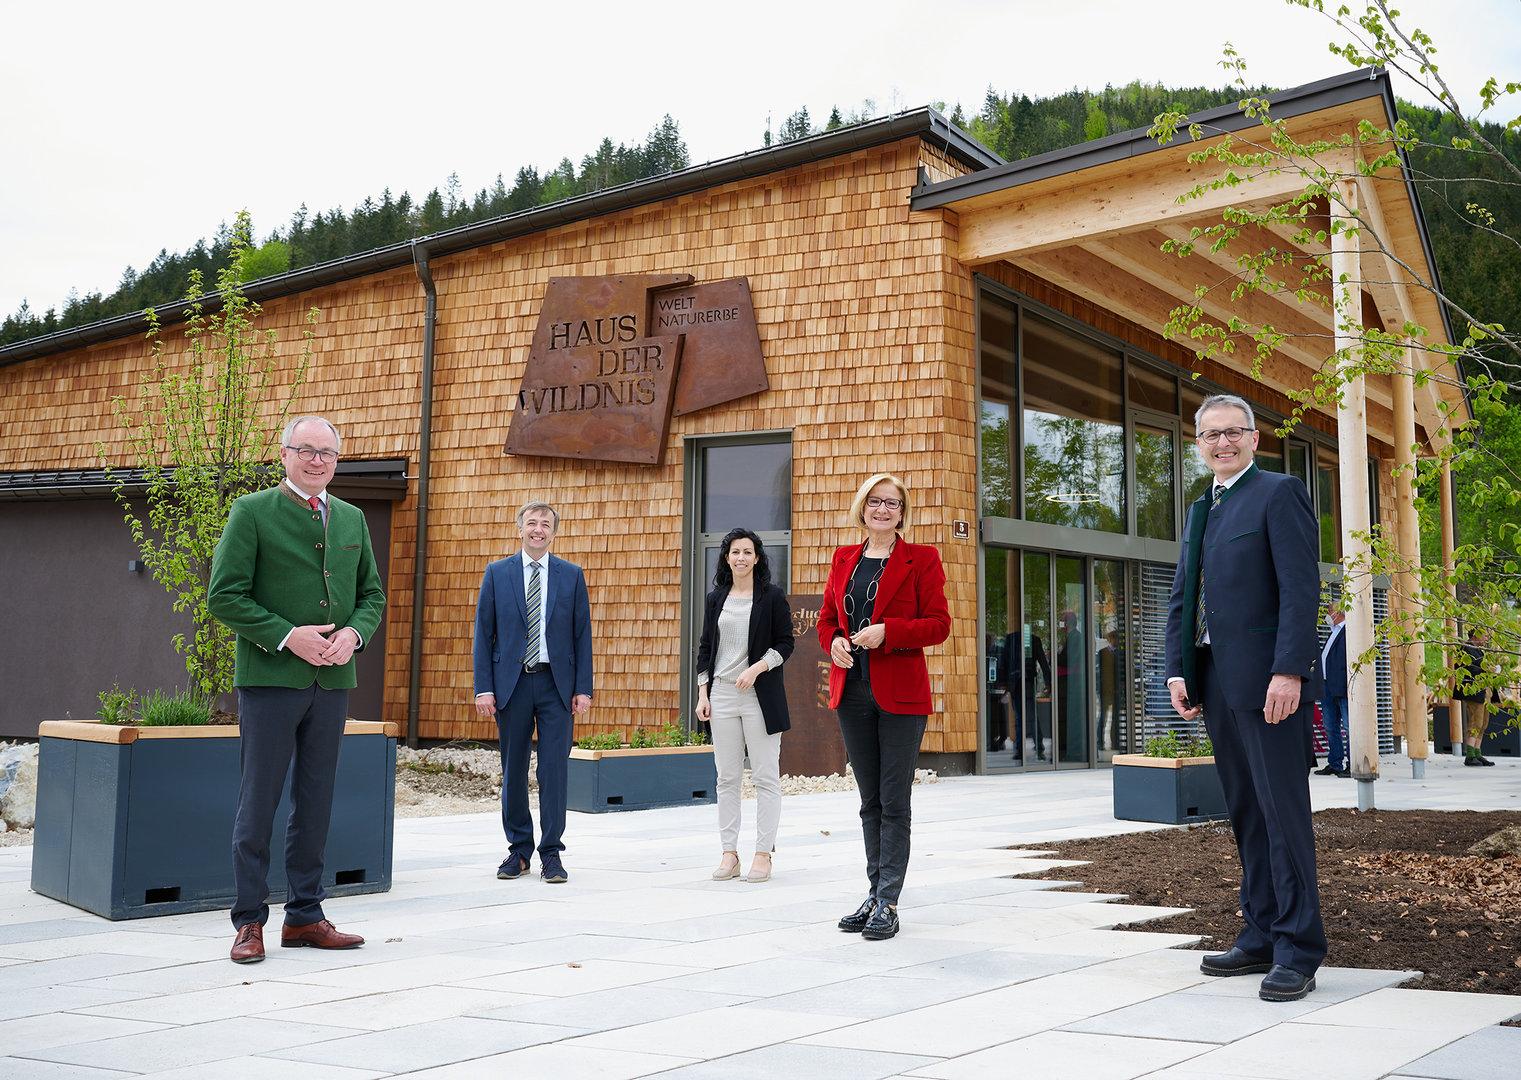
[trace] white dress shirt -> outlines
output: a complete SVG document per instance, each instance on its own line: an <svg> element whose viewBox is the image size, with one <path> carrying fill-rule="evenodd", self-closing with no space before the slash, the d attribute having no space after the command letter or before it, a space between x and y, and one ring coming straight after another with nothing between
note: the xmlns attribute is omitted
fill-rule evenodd
<svg viewBox="0 0 1521 1080"><path fill-rule="evenodd" d="M537 565L540 569L540 603L539 624L537 630L539 641L539 663L548 663L550 658L545 631L550 600L549 579L549 553L546 551L537 562L529 557L525 549L522 553L524 601L524 609L526 615L528 591L532 577L532 568Z"/></svg>

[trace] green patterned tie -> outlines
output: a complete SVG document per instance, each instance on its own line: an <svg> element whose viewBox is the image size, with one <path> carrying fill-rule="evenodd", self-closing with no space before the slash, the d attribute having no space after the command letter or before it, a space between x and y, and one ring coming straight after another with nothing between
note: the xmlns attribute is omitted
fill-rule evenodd
<svg viewBox="0 0 1521 1080"><path fill-rule="evenodd" d="M523 661L525 665L533 665L538 663L540 658L541 586L540 567L537 563L533 563L526 599L526 612L525 625L527 642Z"/></svg>
<svg viewBox="0 0 1521 1080"><path fill-rule="evenodd" d="M1195 642L1196 646L1202 646L1206 644L1205 639L1207 628L1205 600L1205 589L1202 550L1200 556L1200 576L1196 617L1196 631ZM1225 489L1223 485L1215 484L1212 487L1212 500L1210 506L1211 511L1219 505Z"/></svg>

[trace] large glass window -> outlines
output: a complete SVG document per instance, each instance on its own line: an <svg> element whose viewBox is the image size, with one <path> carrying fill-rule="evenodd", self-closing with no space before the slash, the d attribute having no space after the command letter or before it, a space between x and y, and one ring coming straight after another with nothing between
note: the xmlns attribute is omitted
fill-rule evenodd
<svg viewBox="0 0 1521 1080"><path fill-rule="evenodd" d="M721 535L734 527L743 527L759 533L790 530L792 449L790 441L709 445L703 449L702 521L701 532Z"/></svg>
<svg viewBox="0 0 1521 1080"><path fill-rule="evenodd" d="M1136 529L1139 536L1170 541L1176 539L1174 515L1175 495L1175 442L1173 429L1136 423L1134 427L1135 484L1137 511Z"/></svg>
<svg viewBox="0 0 1521 1080"><path fill-rule="evenodd" d="M1183 504L1185 508L1202 495L1211 482L1213 474L1199 453L1195 417L1206 396L1204 392L1186 383L1182 389L1183 404L1181 422L1188 449L1182 453L1183 495Z"/></svg>
<svg viewBox="0 0 1521 1080"><path fill-rule="evenodd" d="M1286 471L1286 466L1284 442L1274 429L1273 423L1258 416L1257 421L1259 436L1259 443L1254 459L1261 470L1282 473Z"/></svg>
<svg viewBox="0 0 1521 1080"><path fill-rule="evenodd" d="M1336 451L1325 444L1318 444L1316 448L1316 499L1319 522L1321 561L1329 563L1339 561L1341 556L1340 500L1339 460Z"/></svg>
<svg viewBox="0 0 1521 1080"><path fill-rule="evenodd" d="M1012 422L1016 399L1016 313L1012 305L984 292L979 306L981 354L980 441L981 445L981 513L985 516L1013 516L1015 512L1014 448L1016 433Z"/></svg>
<svg viewBox="0 0 1521 1080"><path fill-rule="evenodd" d="M1015 671L1020 661L1020 636L1014 625L1019 616L1017 591L1019 567L1017 554L1004 549L986 548L984 552L984 594L983 601L985 636L983 658L985 697L985 761L989 768L1008 767L1019 757L1018 732L1010 726L1020 705L1020 683Z"/></svg>
<svg viewBox="0 0 1521 1080"><path fill-rule="evenodd" d="M1158 371L1146 365L1132 361L1129 365L1127 381L1130 407L1144 408L1168 416L1175 415L1178 409L1177 394L1177 381L1172 375Z"/></svg>
<svg viewBox="0 0 1521 1080"><path fill-rule="evenodd" d="M1114 532L1126 532L1125 469L1121 354L1027 312L1022 325L1022 347L1025 517L1034 522Z"/></svg>

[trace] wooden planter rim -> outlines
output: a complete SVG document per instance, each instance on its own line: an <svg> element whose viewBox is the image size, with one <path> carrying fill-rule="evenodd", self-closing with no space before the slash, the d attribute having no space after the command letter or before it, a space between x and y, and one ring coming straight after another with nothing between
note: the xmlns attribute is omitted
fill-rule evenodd
<svg viewBox="0 0 1521 1080"><path fill-rule="evenodd" d="M713 753L711 745L694 746L623 748L612 750L596 750L573 747L570 755L572 759L597 761L604 757L617 758L659 755Z"/></svg>
<svg viewBox="0 0 1521 1080"><path fill-rule="evenodd" d="M122 745L142 740L196 738L239 738L239 728L235 725L216 725L145 727L136 725L109 725L97 720L79 721L50 720L39 723L38 738L47 737ZM381 734L389 738L398 738L399 724L386 722L351 720L345 722L344 735L366 735Z"/></svg>
<svg viewBox="0 0 1521 1080"><path fill-rule="evenodd" d="M1192 766L1213 765L1215 761L1214 756L1177 758L1164 758L1152 757L1140 754L1123 754L1113 756L1112 762L1113 766L1135 766L1155 768L1178 769Z"/></svg>

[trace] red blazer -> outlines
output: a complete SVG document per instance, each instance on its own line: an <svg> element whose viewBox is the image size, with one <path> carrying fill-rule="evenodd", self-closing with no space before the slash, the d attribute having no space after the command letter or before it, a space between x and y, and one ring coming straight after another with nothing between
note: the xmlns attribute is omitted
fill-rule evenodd
<svg viewBox="0 0 1521 1080"><path fill-rule="evenodd" d="M938 551L933 546L912 544L900 539L893 549L880 581L871 621L885 625L884 645L870 652L868 673L872 692L883 712L925 716L932 711L931 689L923 650L948 639L951 623L944 592L946 578ZM850 636L843 602L851 577L865 547L858 543L835 550L816 629L827 654L835 636ZM830 708L838 708L848 670L830 663Z"/></svg>

